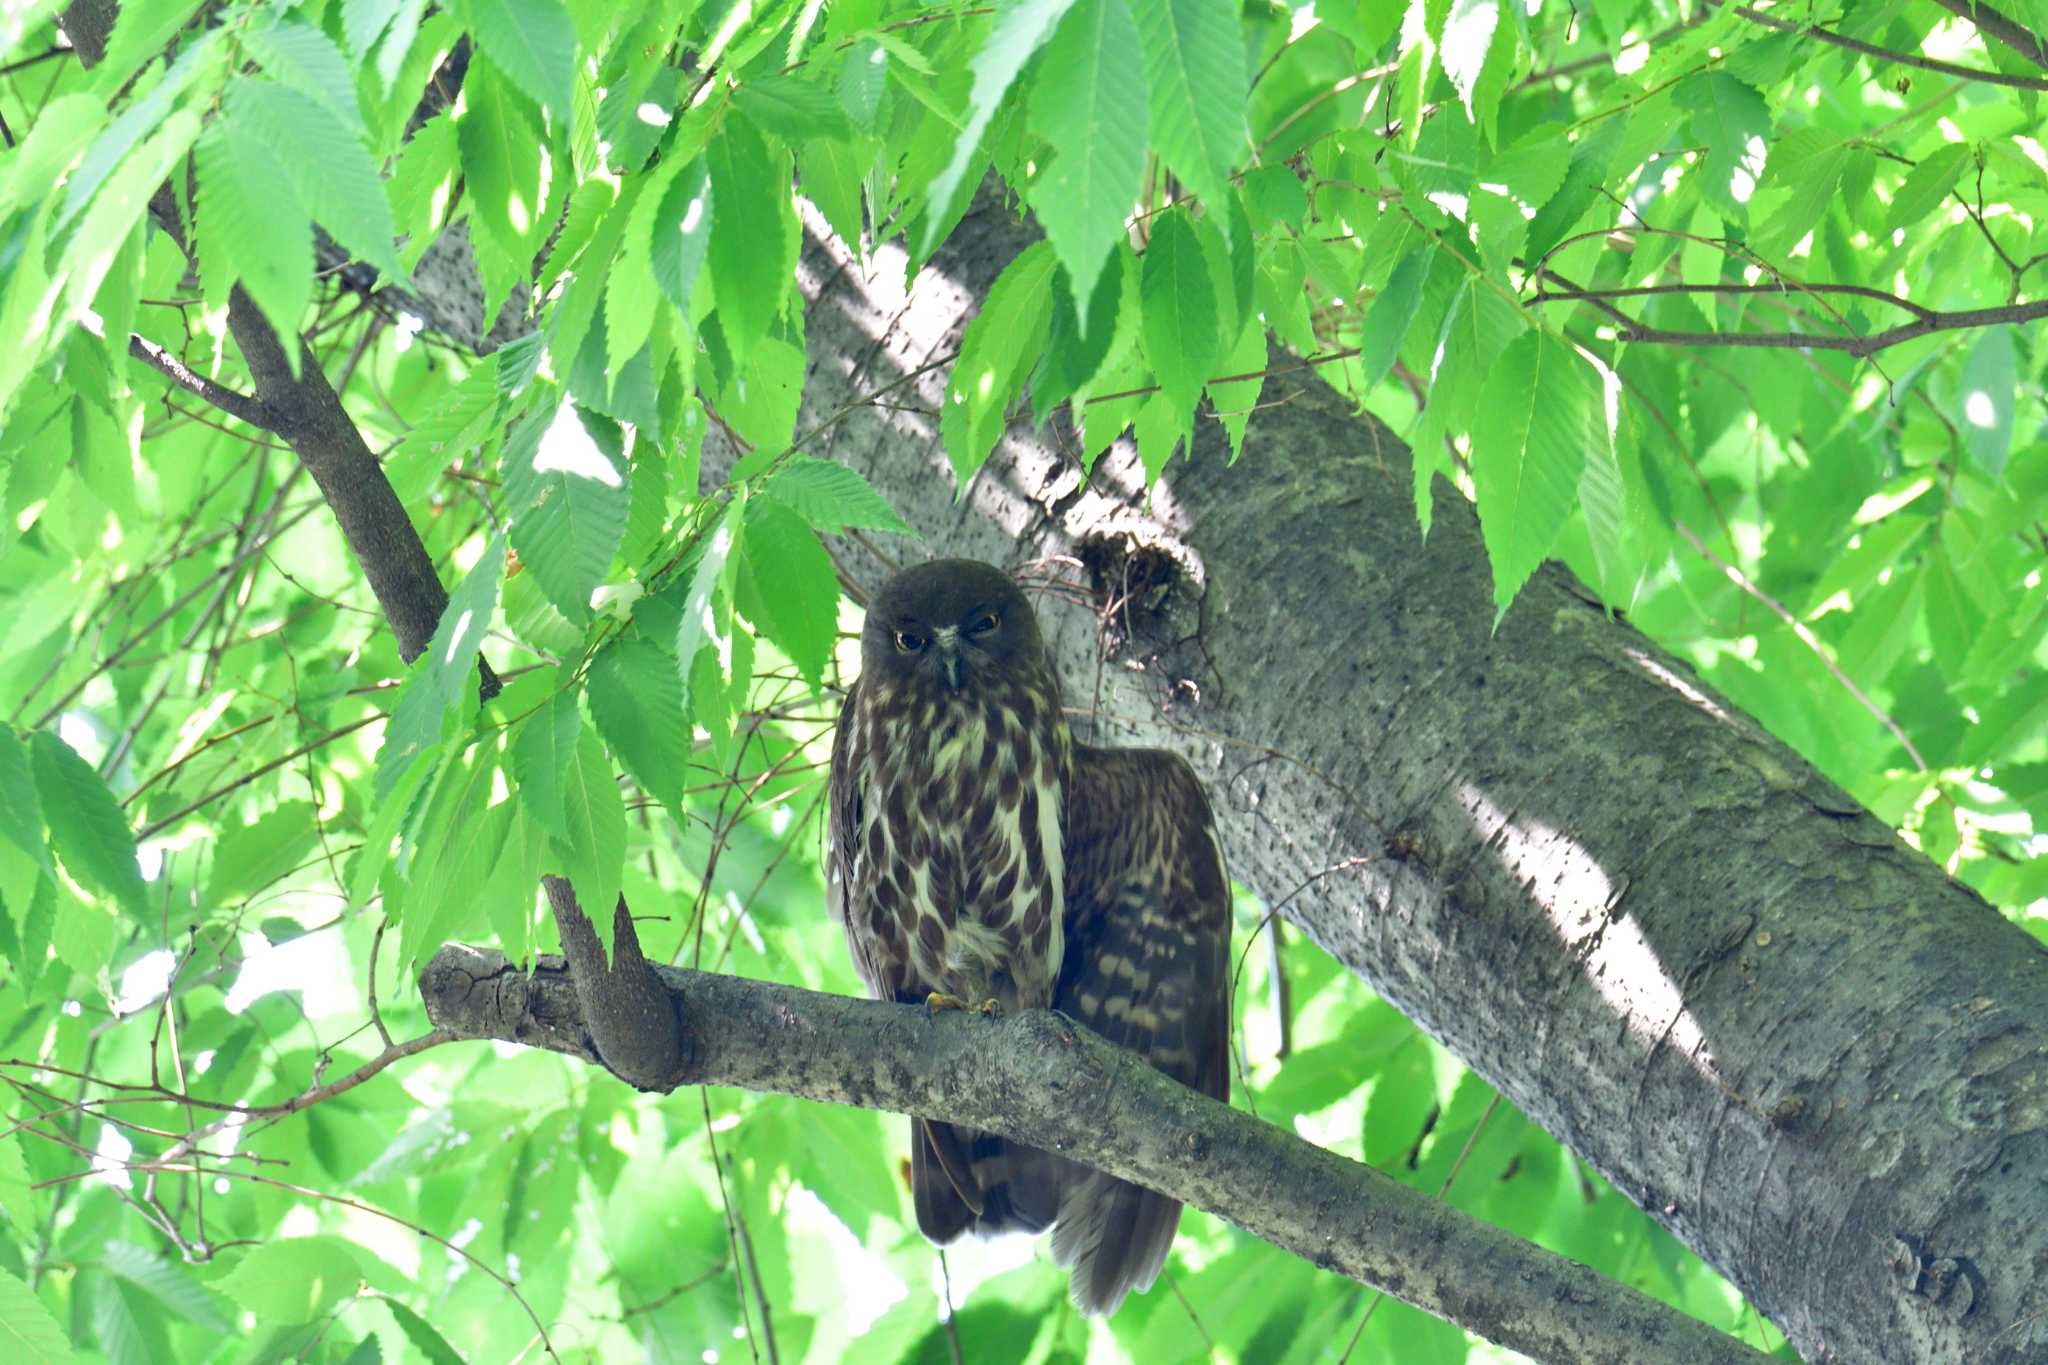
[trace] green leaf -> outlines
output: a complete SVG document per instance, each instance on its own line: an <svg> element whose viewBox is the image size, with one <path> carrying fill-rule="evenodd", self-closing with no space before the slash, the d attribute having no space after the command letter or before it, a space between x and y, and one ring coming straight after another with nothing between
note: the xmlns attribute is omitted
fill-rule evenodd
<svg viewBox="0 0 2048 1365"><path fill-rule="evenodd" d="M2003 476L2013 437L2018 380L2012 324L1986 327L1970 350L1962 370L1960 422L1969 450L1995 480Z"/></svg>
<svg viewBox="0 0 2048 1365"><path fill-rule="evenodd" d="M582 717L574 694L566 691L554 694L542 708L527 719L515 737L511 750L511 772L529 814L549 833L564 840L570 837L565 814L566 777L575 762Z"/></svg>
<svg viewBox="0 0 2048 1365"><path fill-rule="evenodd" d="M825 534L837 534L849 528L878 529L906 535L913 533L884 498L859 472L839 463L796 454L788 459L761 487L762 494L778 501L802 517L813 529Z"/></svg>
<svg viewBox="0 0 2048 1365"><path fill-rule="evenodd" d="M942 231L956 219L959 202L973 187L964 181L989 123L1025 63L1049 37L1074 0L1021 0L1001 10L970 64L973 77L966 122L962 126L949 162L927 185L924 234L917 255L927 258L939 242Z"/></svg>
<svg viewBox="0 0 2048 1365"><path fill-rule="evenodd" d="M815 138L846 139L853 131L836 95L817 82L787 75L764 75L750 78L733 88L733 102L765 131L793 144Z"/></svg>
<svg viewBox="0 0 2048 1365"><path fill-rule="evenodd" d="M397 1299L388 1297L383 1300L385 1306L408 1340L434 1365L466 1365L465 1361L429 1323Z"/></svg>
<svg viewBox="0 0 2048 1365"><path fill-rule="evenodd" d="M613 911L621 889L626 836L624 803L602 744L594 730L583 729L577 739L575 762L565 774L565 811L569 834L557 846L579 903L592 922L608 954L611 948Z"/></svg>
<svg viewBox="0 0 2048 1365"><path fill-rule="evenodd" d="M590 595L604 579L623 537L631 502L625 464L604 424L566 400L552 406L543 401L512 435L502 458L507 509L512 516L511 540L523 563L559 611L573 622L588 619Z"/></svg>
<svg viewBox="0 0 2048 1365"><path fill-rule="evenodd" d="M576 53L576 32L560 0L463 0L461 18L475 35L484 54L534 102L547 108L558 122L565 124L571 113Z"/></svg>
<svg viewBox="0 0 2048 1365"><path fill-rule="evenodd" d="M685 684L685 707L696 708L691 696L691 670L699 650L714 642L730 607L730 581L739 565L730 557L745 528L744 504L736 501L727 507L716 526L710 529L704 541L702 553L690 579L676 627L675 654Z"/></svg>
<svg viewBox="0 0 2048 1365"><path fill-rule="evenodd" d="M1366 314L1361 330L1358 393L1370 393L1391 369L1421 303L1423 286L1435 257L1436 247L1432 244L1415 249L1402 258Z"/></svg>
<svg viewBox="0 0 2048 1365"><path fill-rule="evenodd" d="M1268 342L1265 324L1255 316L1246 322L1237 341L1221 361L1219 382L1210 382L1206 391L1216 418L1224 426L1229 443L1230 460L1234 463L1241 453L1248 423L1263 390L1268 359ZM1232 379L1238 375L1251 375L1250 379Z"/></svg>
<svg viewBox="0 0 2048 1365"><path fill-rule="evenodd" d="M1674 88L1672 97L1679 107L1690 111L1693 137L1707 148L1699 169L1704 196L1724 217L1739 222L1746 218L1746 206L1763 166L1762 144L1773 128L1768 106L1756 89L1721 70L1689 76Z"/></svg>
<svg viewBox="0 0 2048 1365"><path fill-rule="evenodd" d="M765 335L771 321L782 311L793 280L783 246L790 185L787 152L772 152L748 118L737 116L728 119L704 152L712 189L708 255L725 339L736 365L743 365L755 343Z"/></svg>
<svg viewBox="0 0 2048 1365"><path fill-rule="evenodd" d="M464 82L465 110L456 124L468 197L475 221L498 250L510 256L522 271L538 250L550 225L543 219L542 152L540 132L528 119L526 109L487 62L473 64Z"/></svg>
<svg viewBox="0 0 2048 1365"><path fill-rule="evenodd" d="M1966 142L1945 143L1921 159L1907 175L1892 197L1885 219L1886 232L1894 232L1917 223L1944 201L1973 154L1972 145Z"/></svg>
<svg viewBox="0 0 2048 1365"><path fill-rule="evenodd" d="M1817 224L1835 200L1850 155L1848 145L1832 134L1805 128L1780 140L1771 152L1767 170L1767 189L1790 189L1790 196L1757 228L1753 238L1759 250L1774 253L1792 248Z"/></svg>
<svg viewBox="0 0 2048 1365"><path fill-rule="evenodd" d="M1609 161L1623 136L1628 119L1624 114L1602 120L1573 146L1561 183L1544 201L1528 225L1524 252L1532 262L1541 258L1566 237L1597 198L1607 172ZM1554 151L1547 149L1537 152L1538 157L1554 157Z"/></svg>
<svg viewBox="0 0 2048 1365"><path fill-rule="evenodd" d="M1045 341L1050 321L1052 285L1057 262L1048 244L1038 241L1017 256L992 285L977 317L968 325L948 383L941 424L947 455L962 486L987 458L1003 428L1008 410Z"/></svg>
<svg viewBox="0 0 2048 1365"><path fill-rule="evenodd" d="M1029 380L1034 420L1042 424L1053 408L1090 382L1106 363L1115 337L1130 253L1124 249L1111 257L1108 270L1100 274L1089 302L1086 323L1076 316L1072 291L1062 266L1053 290L1050 334L1042 355Z"/></svg>
<svg viewBox="0 0 2048 1365"><path fill-rule="evenodd" d="M20 1365L71 1365L77 1358L58 1323L27 1285L4 1267L0 1267L0 1339L10 1359Z"/></svg>
<svg viewBox="0 0 2048 1365"><path fill-rule="evenodd" d="M354 80L349 64L331 38L311 24L294 18L280 18L267 22L260 20L243 28L239 39L269 77L318 103L325 114L357 141L367 143L368 133L358 105Z"/></svg>
<svg viewBox="0 0 2048 1365"><path fill-rule="evenodd" d="M1242 116L1248 96L1243 44L1239 33L1238 8L1228 0L1128 0L1140 37L1149 108L1152 144L1169 166L1207 206L1220 211L1230 170L1249 152Z"/></svg>
<svg viewBox="0 0 2048 1365"><path fill-rule="evenodd" d="M310 1322L356 1292L364 1277L355 1259L331 1237L304 1237L268 1241L256 1246L214 1287L265 1323L278 1324Z"/></svg>
<svg viewBox="0 0 2048 1365"><path fill-rule="evenodd" d="M1103 266L1124 233L1142 172L1146 148L1147 118L1143 72L1129 60L1140 40L1125 0L1077 0L1051 38L1029 104L1031 128L1056 149L1052 163L1029 182L1025 193L1065 271L1070 316L1092 298ZM1091 323L1093 307L1078 320Z"/></svg>
<svg viewBox="0 0 2048 1365"><path fill-rule="evenodd" d="M1211 274L1185 210L1176 209L1154 219L1153 234L1142 259L1141 290L1145 352L1169 405L1183 412L1190 411L1208 378L1219 344L1218 306Z"/></svg>
<svg viewBox="0 0 2048 1365"><path fill-rule="evenodd" d="M242 78L229 83L224 115L240 138L267 146L271 165L281 170L300 204L341 244L397 281L409 277L395 250L395 226L381 176L368 151L357 123L353 128L326 105L293 88L267 80Z"/></svg>
<svg viewBox="0 0 2048 1365"><path fill-rule="evenodd" d="M513 802L489 803L500 772L493 753L480 746L466 769L450 771L423 824L409 880L413 889L407 900L399 947L399 962L409 968L442 944L483 928L482 894L497 863L512 822Z"/></svg>
<svg viewBox="0 0 2048 1365"><path fill-rule="evenodd" d="M655 211L649 259L655 279L680 318L689 318L692 289L708 252L714 218L711 182L701 157L684 168L667 187Z"/></svg>
<svg viewBox="0 0 2048 1365"><path fill-rule="evenodd" d="M177 1316L218 1333L232 1333L233 1327L202 1286L184 1270L146 1250L125 1242L113 1241L102 1247L98 1262L101 1268L128 1284Z"/></svg>
<svg viewBox="0 0 2048 1365"><path fill-rule="evenodd" d="M223 834L215 846L210 882L203 899L207 905L220 906L249 895L272 884L303 862L317 835L316 810L309 801L283 802L251 823Z"/></svg>
<svg viewBox="0 0 2048 1365"><path fill-rule="evenodd" d="M42 814L37 802L30 765L29 753L11 726L0 725L0 833L45 871L51 870L49 846L44 836Z"/></svg>
<svg viewBox="0 0 2048 1365"><path fill-rule="evenodd" d="M239 281L280 334L294 334L312 296L314 265L312 219L284 179L270 146L240 132L238 123L222 121L211 126L193 149L198 189L196 199L196 251L204 293L210 298L226 299L230 286Z"/></svg>
<svg viewBox="0 0 2048 1365"><path fill-rule="evenodd" d="M1496 625L1517 592L1545 556L1575 504L1597 401L1587 364L1547 333L1531 332L1512 342L1496 361L1482 391L1471 432L1473 475L1482 530L1495 582Z"/></svg>
<svg viewBox="0 0 2048 1365"><path fill-rule="evenodd" d="M643 638L624 638L607 645L592 661L588 683L591 713L606 744L646 793L672 809L680 800L691 753L691 734L677 662L666 648Z"/></svg>
<svg viewBox="0 0 2048 1365"><path fill-rule="evenodd" d="M445 606L431 641L401 693L378 756L375 790L380 801L386 800L415 763L463 721L479 704L476 658L496 607L505 559L503 535L493 537L481 557Z"/></svg>
<svg viewBox="0 0 2048 1365"><path fill-rule="evenodd" d="M744 568L742 610L785 653L814 687L819 685L835 639L840 590L835 569L815 533L795 513L775 499L751 499L746 506L746 531L741 543Z"/></svg>
<svg viewBox="0 0 2048 1365"><path fill-rule="evenodd" d="M52 842L67 871L83 885L112 899L139 922L152 922L137 859L134 836L116 800L92 767L52 731L37 731L29 740L36 791L49 824Z"/></svg>

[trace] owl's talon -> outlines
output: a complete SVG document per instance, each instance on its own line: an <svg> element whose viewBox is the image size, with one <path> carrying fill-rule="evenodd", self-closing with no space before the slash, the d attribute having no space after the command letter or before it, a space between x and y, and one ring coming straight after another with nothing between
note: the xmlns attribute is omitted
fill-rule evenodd
<svg viewBox="0 0 2048 1365"><path fill-rule="evenodd" d="M941 992L931 992L925 1003L928 1014L935 1016L940 1012L946 1010L968 1011L974 1008L965 1001L955 996Z"/></svg>

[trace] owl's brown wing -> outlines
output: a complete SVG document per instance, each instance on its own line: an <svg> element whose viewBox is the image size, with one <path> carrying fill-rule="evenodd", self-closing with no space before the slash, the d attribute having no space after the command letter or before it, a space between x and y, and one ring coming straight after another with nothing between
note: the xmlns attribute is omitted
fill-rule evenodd
<svg viewBox="0 0 2048 1365"><path fill-rule="evenodd" d="M1076 745L1068 790L1065 950L1054 1006L1193 1089L1222 1100L1228 1096L1230 889L1212 814L1195 772L1179 755L1157 750L1094 749ZM1071 1296L1086 1314L1111 1314L1129 1291L1149 1288L1160 1270L1179 1222L1180 1203L1106 1174L1076 1168L1063 1183L1052 1249L1059 1264L1072 1267Z"/></svg>
<svg viewBox="0 0 2048 1365"><path fill-rule="evenodd" d="M861 687L857 682L848 691L834 737L829 786L827 896L830 913L842 924L856 970L874 998L893 1001L906 998L908 959L901 934L874 892L874 869L867 841L866 821L870 815L863 787L866 764L860 747L865 743Z"/></svg>

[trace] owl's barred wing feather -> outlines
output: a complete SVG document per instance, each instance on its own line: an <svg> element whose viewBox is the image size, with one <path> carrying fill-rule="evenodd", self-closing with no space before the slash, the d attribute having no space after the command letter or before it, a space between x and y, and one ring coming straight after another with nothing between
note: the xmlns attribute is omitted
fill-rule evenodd
<svg viewBox="0 0 2048 1365"><path fill-rule="evenodd" d="M1075 746L1068 793L1066 954L1054 1006L1185 1084L1217 1099L1227 1098L1229 888L1212 815L1196 774L1180 756L1158 750L1106 750ZM1052 1247L1056 1261L1073 1269L1071 1292L1078 1307L1090 1314L1112 1314L1129 1291L1149 1288L1160 1270L1179 1222L1179 1202L1100 1172L1070 1166L1062 1190Z"/></svg>

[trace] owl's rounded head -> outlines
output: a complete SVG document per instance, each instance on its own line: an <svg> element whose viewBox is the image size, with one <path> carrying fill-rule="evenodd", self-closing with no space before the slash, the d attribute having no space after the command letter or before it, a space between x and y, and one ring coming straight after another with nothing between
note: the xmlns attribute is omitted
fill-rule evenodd
<svg viewBox="0 0 2048 1365"><path fill-rule="evenodd" d="M898 677L957 692L1017 666L1040 664L1042 648L1033 612L1015 583L996 567L978 561L942 558L907 569L890 578L871 599L862 636L863 676L876 680Z"/></svg>

